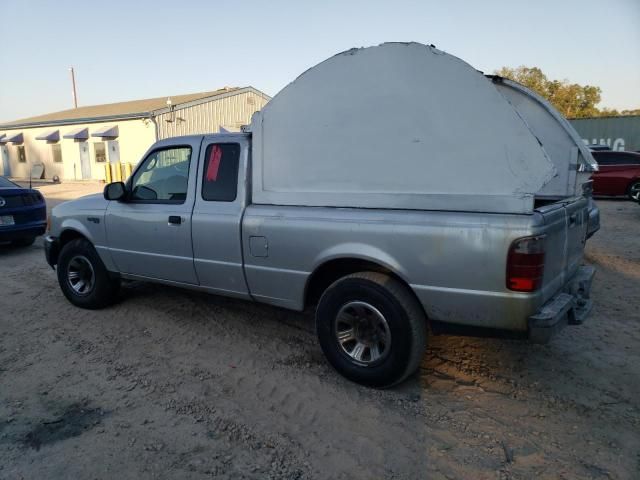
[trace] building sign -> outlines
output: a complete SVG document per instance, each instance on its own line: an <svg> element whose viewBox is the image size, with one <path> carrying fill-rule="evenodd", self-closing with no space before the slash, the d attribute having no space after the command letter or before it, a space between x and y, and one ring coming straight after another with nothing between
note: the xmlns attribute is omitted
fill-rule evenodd
<svg viewBox="0 0 640 480"><path fill-rule="evenodd" d="M575 119L570 120L570 122L586 144L594 144L607 145L613 150L620 151L624 150L631 151L640 151L640 116L620 116L616 117L606 117Z"/></svg>
<svg viewBox="0 0 640 480"><path fill-rule="evenodd" d="M595 138L591 139L587 138L583 138L584 143L588 145L606 145L612 150L617 151L621 151L625 150L625 138L614 138L616 139L608 138L599 138L601 139Z"/></svg>

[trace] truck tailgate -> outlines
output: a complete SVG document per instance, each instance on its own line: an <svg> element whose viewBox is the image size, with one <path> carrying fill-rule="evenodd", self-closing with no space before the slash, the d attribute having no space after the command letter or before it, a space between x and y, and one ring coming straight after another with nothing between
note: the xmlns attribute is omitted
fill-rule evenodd
<svg viewBox="0 0 640 480"><path fill-rule="evenodd" d="M547 301L576 273L582 261L587 231L589 214L588 209L588 200L583 197L565 200L537 208L536 212L542 216L544 220L543 232L545 236L545 265L543 287L543 301Z"/></svg>

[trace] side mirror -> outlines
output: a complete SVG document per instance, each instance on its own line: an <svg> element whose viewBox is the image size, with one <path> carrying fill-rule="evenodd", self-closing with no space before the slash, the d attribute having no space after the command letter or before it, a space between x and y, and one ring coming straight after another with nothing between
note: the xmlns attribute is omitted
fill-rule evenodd
<svg viewBox="0 0 640 480"><path fill-rule="evenodd" d="M123 199L125 195L126 191L125 184L122 182L114 182L106 185L103 193L106 200L115 201Z"/></svg>

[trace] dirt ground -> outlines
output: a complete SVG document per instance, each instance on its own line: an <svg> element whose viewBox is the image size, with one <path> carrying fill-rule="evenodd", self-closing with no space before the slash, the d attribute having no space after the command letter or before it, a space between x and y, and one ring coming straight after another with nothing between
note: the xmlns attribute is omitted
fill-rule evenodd
<svg viewBox="0 0 640 480"><path fill-rule="evenodd" d="M595 308L586 325L566 328L551 344L540 346L518 341L441 336L433 337L419 373L393 390L379 391L358 386L337 375L324 360L313 333L312 316L150 284L128 283L119 304L97 313L72 307L62 296L53 271L45 264L41 241L26 249L0 247L0 479L194 478L251 479L587 479L640 479L640 206L625 201L599 200L603 228L588 244L586 261L598 267L593 290ZM97 186L42 186L43 193L54 202Z"/></svg>

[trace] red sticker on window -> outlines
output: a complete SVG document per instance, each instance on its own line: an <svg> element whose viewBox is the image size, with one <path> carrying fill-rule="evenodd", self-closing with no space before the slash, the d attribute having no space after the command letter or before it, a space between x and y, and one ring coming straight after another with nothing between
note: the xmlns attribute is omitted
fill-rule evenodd
<svg viewBox="0 0 640 480"><path fill-rule="evenodd" d="M211 150L207 166L206 180L210 182L217 180L218 172L222 155L222 149L216 144Z"/></svg>

